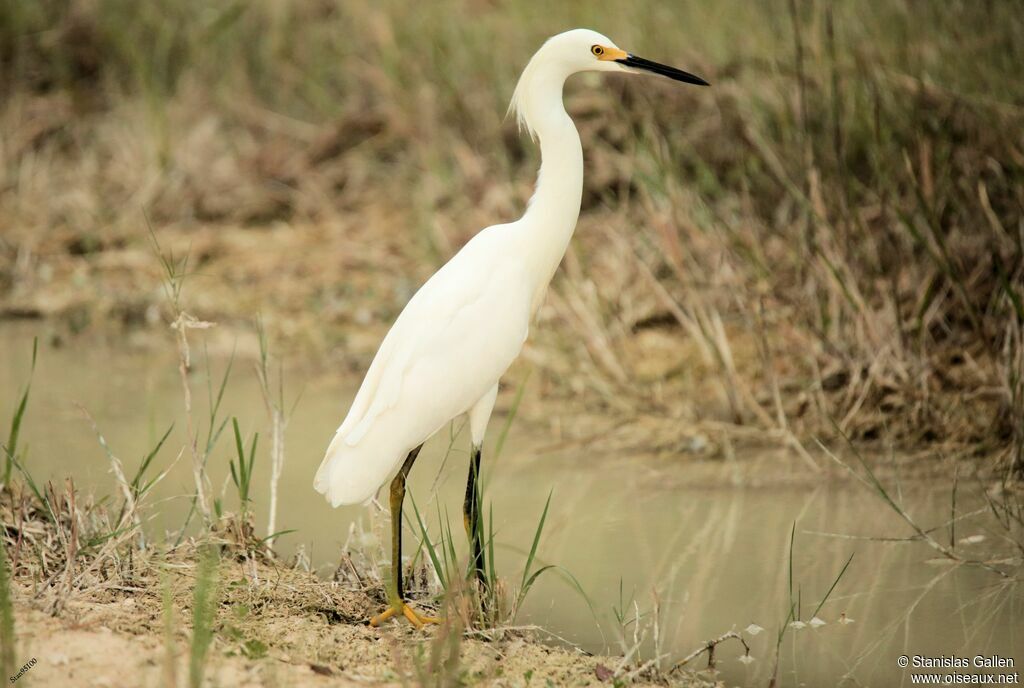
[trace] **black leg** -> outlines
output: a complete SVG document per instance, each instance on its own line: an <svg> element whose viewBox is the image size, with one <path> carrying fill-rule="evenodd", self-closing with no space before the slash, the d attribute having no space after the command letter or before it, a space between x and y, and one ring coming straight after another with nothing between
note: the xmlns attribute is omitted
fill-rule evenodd
<svg viewBox="0 0 1024 688"><path fill-rule="evenodd" d="M422 628L425 623L438 623L438 619L420 615L404 602L401 540L402 536L402 509L405 493L405 484L409 471L423 446L419 445L408 454L401 468L390 484L390 505L392 524L392 560L387 592L390 606L379 614L370 619L370 626L377 626L392 617L404 617L417 628Z"/></svg>
<svg viewBox="0 0 1024 688"><path fill-rule="evenodd" d="M472 450L464 502L464 522L471 545L471 562L482 590L486 588L486 578L484 568L483 541L483 527L481 519L480 490L479 479L481 456L481 448L474 446Z"/></svg>
<svg viewBox="0 0 1024 688"><path fill-rule="evenodd" d="M392 526L392 588L390 597L392 602L400 602L404 601L402 561L402 509L404 500L406 479L422 447L422 444L409 453L398 473L392 481L390 487L390 503Z"/></svg>

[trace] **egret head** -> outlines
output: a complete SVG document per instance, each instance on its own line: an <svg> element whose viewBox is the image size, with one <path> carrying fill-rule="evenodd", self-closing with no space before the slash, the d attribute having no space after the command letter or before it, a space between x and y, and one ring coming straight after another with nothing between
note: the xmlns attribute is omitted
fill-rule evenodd
<svg viewBox="0 0 1024 688"><path fill-rule="evenodd" d="M578 72L593 71L639 73L646 72L661 75L680 82L705 86L710 85L703 79L690 73L636 56L621 49L606 36L588 29L573 29L551 37L534 55L524 70L515 90L510 107L517 114L521 127L534 134L529 115L530 111L545 110L542 93L558 96L560 104L561 88L566 78Z"/></svg>
<svg viewBox="0 0 1024 688"><path fill-rule="evenodd" d="M544 54L547 60L560 64L567 71L566 76L573 73L585 71L611 71L633 73L648 72L664 76L677 81L704 86L710 85L703 79L690 73L636 56L620 48L606 36L588 29L574 29L557 35L549 39L538 55Z"/></svg>

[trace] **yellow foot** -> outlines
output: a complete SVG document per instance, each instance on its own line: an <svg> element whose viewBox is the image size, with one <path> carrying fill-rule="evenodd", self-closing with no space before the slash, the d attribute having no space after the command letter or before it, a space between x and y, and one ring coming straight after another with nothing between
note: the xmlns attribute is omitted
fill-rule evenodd
<svg viewBox="0 0 1024 688"><path fill-rule="evenodd" d="M408 605L403 602L394 603L380 614L371 618L370 625L375 627L379 626L393 616L404 616L412 625L418 629L422 629L426 623L440 623L438 618L422 616L417 613Z"/></svg>

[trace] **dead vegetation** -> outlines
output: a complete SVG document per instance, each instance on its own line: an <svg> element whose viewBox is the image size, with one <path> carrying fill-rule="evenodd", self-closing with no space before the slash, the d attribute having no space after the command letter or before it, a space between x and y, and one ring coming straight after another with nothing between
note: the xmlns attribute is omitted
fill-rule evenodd
<svg viewBox="0 0 1024 688"><path fill-rule="evenodd" d="M294 685L360 682L416 682L422 685L529 685L534 678L547 684L597 684L610 679L629 684L715 685L714 679L647 666L643 672L604 674L613 658L594 657L572 646L557 648L543 642L552 639L535 626L515 625L515 615L535 580L553 566L533 566L547 511L541 516L518 587L496 574L493 519L486 533L488 595L467 584L468 560L459 557L450 524L439 536L429 533L416 511L421 545L403 568L410 600L444 618L439 627L428 634L393 623L391 629L371 629L366 622L387 600L380 567L385 557L381 540L360 534L344 546L334 575L327 581L315 574L301 548L291 562L280 561L273 549L274 531L261 538L255 527L252 488L258 435L243 439L237 418L230 418L236 454L228 459L238 513L226 511L228 482L219 494L209 489L209 457L229 422L219 411L231 364L217 387L210 386L206 409L192 405L188 328L175 328L188 428L175 459L160 455L173 428L164 433L132 472L127 470L88 413L83 409L108 460L116 489L112 497L83 496L71 480L38 482L26 466L27 445L20 433L32 392L31 377L20 392L6 440L0 443L5 477L0 488L0 648L4 673L15 675L14 658L39 649L49 655L34 675L51 684L78 681L118 683L109 665L136 671L162 686L226 684L280 685L282 671ZM193 459L192 505L179 528L158 534L149 523L161 510L151 499L154 489L182 457ZM168 300L178 314L175 323L192 322L180 308L176 277L186 260L161 253ZM270 354L264 341L256 376L263 382ZM277 503L277 484L272 479L269 503ZM283 464L283 444L269 453ZM33 371L38 349L34 344L31 358Z"/></svg>
<svg viewBox="0 0 1024 688"><path fill-rule="evenodd" d="M950 455L993 457L998 467L1021 471L1024 449L1020 436L1024 283L1024 107L1016 67L1024 33L1019 12L1000 4L890 2L838 6L816 2L665 7L652 1L624 10L612 2L560 9L559 19L616 33L617 42L707 75L715 87L706 93L622 79L569 87L568 103L586 143L587 179L580 228L525 356L536 371L528 399L571 400L583 411L620 419L613 444L676 453L700 436L774 442L799 449L812 437L884 441L910 448L930 445ZM531 146L499 119L519 67L542 37L563 25L514 3L500 12L477 2L444 1L411 16L395 1L364 8L309 0L299 3L189 3L141 8L122 3L42 2L3 9L1 69L9 95L0 110L0 310L9 317L58 316L74 330L98 321L161 323L159 278L146 246L144 212L167 245L192 251L197 276L188 309L202 319L238 322L261 312L269 330L294 346L329 352L359 368L372 353L384 329L421 281L480 227L516 214L526 199L536 160Z"/></svg>
<svg viewBox="0 0 1024 688"><path fill-rule="evenodd" d="M520 66L544 36L571 25L589 25L629 48L706 75L715 86L704 93L622 78L570 84L566 99L585 143L587 177L579 229L507 393L536 428L548 422L552 445L726 456L740 444L784 446L803 456L809 472L825 462L809 441L897 444L910 456L979 459L1008 479L1024 470L1024 97L1019 77L1024 19L1011 3L821 3L569 3L538 17L530 4L445 0L412 12L395 0L367 7L319 0L149 3L43 0L0 7L0 316L58 319L70 334L93 326L159 327L176 324L189 438L177 459L194 465L199 537L150 538L146 494L161 471L128 475L96 429L118 481L115 500L82 496L71 482L39 485L19 469L17 431L9 437L0 518L21 643L38 636L73 647L104 647L99 628L115 630L110 653L138 656L140 675L169 686L208 661L220 684L309 685L348 681L530 685L632 681L702 685L705 679L669 669L652 625L653 656L640 656L639 612L618 658L598 658L544 645L524 629L475 629L471 597L447 597L449 625L427 640L397 630L381 635L362 624L383 600L377 565L349 551L331 582L316 578L301 559L282 563L246 516L231 515L208 494L202 465L228 418L195 416L190 400L188 330L216 321L226 330L259 314L273 339L361 371L412 290L479 228L517 215L529 195L537 154L501 117ZM289 401L263 355L259 376L271 425L272 471L281 470ZM997 565L1019 567L1020 495L1004 484L987 505L1015 547ZM83 656L31 669L40 683L59 684L75 666L102 674ZM438 597L424 552L408 575L424 605ZM206 641L190 630L206 593L216 599ZM198 548L213 546L219 559L198 595ZM190 263L154 261L149 225L163 248ZM574 422L563 427L547 410L571 403ZM955 503L947 559L972 566L955 547ZM256 438L238 438L240 469ZM187 272L190 290L183 302L174 285ZM938 537L911 522L922 542Z"/></svg>
<svg viewBox="0 0 1024 688"><path fill-rule="evenodd" d="M616 660L542 644L530 627L509 627L484 633L464 632L455 595L445 607L449 621L427 636L399 624L386 632L368 627L366 621L384 602L383 588L370 571L359 573L346 553L333 580L319 579L299 558L289 564L268 556L262 540L253 537L251 525L225 514L201 541L189 539L177 546L158 545L140 548L136 528L117 529L107 506L81 497L70 482L62 489L48 483L38 496L21 480L0 489L0 519L11 577L5 594L13 597L20 651L45 653L34 678L47 683L105 678L114 664L121 673L132 668L158 685L177 686L177 675L188 673L190 686L206 685L204 675L221 684L276 685L287 677L291 685L347 685L352 682L415 683L424 685L589 685L609 680L602 672ZM713 686L715 681L677 672L671 676L671 685ZM430 596L426 572L408 571L414 594ZM647 677L627 677L633 685L664 684L668 677L647 671ZM196 661L199 628L209 634ZM5 635L5 647L15 647Z"/></svg>

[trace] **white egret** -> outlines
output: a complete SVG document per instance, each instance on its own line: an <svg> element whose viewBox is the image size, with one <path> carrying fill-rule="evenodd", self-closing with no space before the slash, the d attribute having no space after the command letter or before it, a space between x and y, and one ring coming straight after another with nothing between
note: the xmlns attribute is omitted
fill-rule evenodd
<svg viewBox="0 0 1024 688"><path fill-rule="evenodd" d="M691 84L709 85L698 76L626 53L605 36L590 30L574 29L549 38L530 60L517 83L510 107L523 127L540 143L542 161L534 193L523 216L515 222L488 227L477 234L415 293L384 339L345 418L329 446L313 484L334 506L366 502L398 468L390 487L392 550L388 608L370 621L374 626L395 615L404 616L417 627L432 619L418 615L404 600L401 570L401 514L406 478L424 442L452 419L468 413L472 446L464 509L465 523L472 547L472 561L479 582L484 584L476 482L480 471L481 449L502 376L523 348L529 328L574 231L580 210L583 179L583 159L580 137L562 102L563 84L569 76L582 71L631 72L647 71Z"/></svg>

